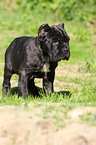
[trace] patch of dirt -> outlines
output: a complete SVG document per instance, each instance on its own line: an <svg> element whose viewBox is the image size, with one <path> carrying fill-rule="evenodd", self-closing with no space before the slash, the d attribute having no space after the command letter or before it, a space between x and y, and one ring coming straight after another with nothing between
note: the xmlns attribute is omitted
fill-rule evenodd
<svg viewBox="0 0 96 145"><path fill-rule="evenodd" d="M1 106L0 109L0 145L96 145L96 126L92 127L88 126L77 121L76 120L76 119L79 114L84 113L87 111L96 111L96 108L93 108L87 107L85 110L84 106L81 110L81 108L74 109L74 110L69 112L69 116L74 118L74 121L70 120L70 124L69 124L64 128L57 131L56 131L55 127L50 119L42 119L42 117L36 115L37 112L40 113L42 112L40 107L31 109L30 111L24 111L24 109L23 107L5 106ZM82 112L76 114L77 111ZM32 103L31 106L32 108ZM74 114L75 112L75 116Z"/></svg>
<svg viewBox="0 0 96 145"><path fill-rule="evenodd" d="M57 67L56 72L56 76L61 76L59 75L64 76L66 76L72 78L77 77L81 77L84 76L82 77L86 76L90 76L90 73L83 73L78 71L79 69L79 65L77 64L72 64L74 65L70 64L64 65L64 63L62 67L60 66Z"/></svg>

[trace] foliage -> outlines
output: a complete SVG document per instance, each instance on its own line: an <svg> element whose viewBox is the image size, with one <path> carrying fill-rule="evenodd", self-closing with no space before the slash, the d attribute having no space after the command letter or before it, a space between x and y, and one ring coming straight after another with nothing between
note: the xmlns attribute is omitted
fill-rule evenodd
<svg viewBox="0 0 96 145"><path fill-rule="evenodd" d="M80 1L74 0L68 0L66 3L66 0L12 0L14 1L8 0L4 0L6 5L5 9L9 9L9 7L15 11L19 11L17 10L23 11L27 13L33 13L35 12L37 14L41 13L44 14L46 12L53 14L55 18L55 20L62 20L64 18L66 20L72 20L76 19L74 20L87 21L85 22L89 21L90 23L94 23L94 19L96 19L96 11L95 7L96 1L94 0L78 0Z"/></svg>

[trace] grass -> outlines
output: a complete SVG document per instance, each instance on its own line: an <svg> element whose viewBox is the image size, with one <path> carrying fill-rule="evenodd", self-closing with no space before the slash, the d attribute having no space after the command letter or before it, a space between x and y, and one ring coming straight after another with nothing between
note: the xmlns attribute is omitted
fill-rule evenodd
<svg viewBox="0 0 96 145"><path fill-rule="evenodd" d="M12 12L9 11L8 13L4 12L1 13L0 20L1 24L0 25L0 83L0 105L9 105L22 106L22 104L25 104L25 110L28 110L28 104L33 103L34 103L34 107L40 107L45 104L45 109L41 112L43 112L42 118L53 118L53 122L56 124L57 128L61 127L61 128L65 126L68 112L79 105L80 106L90 106L95 107L96 105L96 53L96 49L95 45L96 41L93 38L94 34L95 35L94 31L96 32L95 27L96 29L96 24L92 25L93 24L89 24L88 27L85 23L79 22L73 22L65 21L65 27L67 32L71 38L70 44L71 56L69 61L68 62L64 61L59 62L59 66L56 71L55 86L55 92L50 95L44 96L44 94L41 94L41 97L35 97L29 96L27 100L22 99L24 98L19 98L17 97L17 93L8 98L8 96L2 97L2 83L3 79L4 59L4 54L6 49L12 40L16 37L24 35L32 36L36 36L37 35L38 27L43 23L55 24L60 23L65 20L54 22L52 17L50 15L50 21L47 16L46 18L42 17L40 21L39 16L38 14L35 20L34 19L34 15L33 17L30 13L26 20L26 14ZM81 119L85 122L89 122L90 125L92 121L96 124L96 114L91 114L89 113L84 116L82 114ZM18 77L19 76L15 75L11 78L16 82L14 83L18 82ZM36 80L36 84L41 83L41 81L40 80ZM51 103L56 103L56 105L51 105ZM59 107L58 108L58 104L60 103ZM49 105L46 104L49 103Z"/></svg>

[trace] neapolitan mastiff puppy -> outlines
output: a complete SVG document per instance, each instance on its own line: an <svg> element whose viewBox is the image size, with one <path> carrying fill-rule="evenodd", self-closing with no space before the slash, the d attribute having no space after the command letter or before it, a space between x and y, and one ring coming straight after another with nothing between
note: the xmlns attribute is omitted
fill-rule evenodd
<svg viewBox="0 0 96 145"><path fill-rule="evenodd" d="M4 73L3 90L3 94L4 94L8 93L10 96L10 81L11 77L13 74L17 74L19 75L18 88L18 96L22 96L25 98L27 97L28 93L28 91L32 93L33 95L37 95L40 93L35 85L34 80L36 78L43 78L43 89L47 91L48 93L53 92L53 85L55 74L55 69L57 66L59 61L62 60L68 60L70 56L69 41L69 37L66 32L64 28L64 24L62 24L50 26L48 24L44 24L42 25L41 25L38 31L38 36L36 37L25 37L27 36L15 38L11 43L7 49L5 55L5 64Z"/></svg>

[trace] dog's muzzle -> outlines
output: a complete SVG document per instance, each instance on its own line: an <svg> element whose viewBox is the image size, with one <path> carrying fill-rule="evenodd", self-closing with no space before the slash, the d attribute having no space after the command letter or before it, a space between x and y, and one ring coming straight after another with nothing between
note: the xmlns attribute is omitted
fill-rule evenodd
<svg viewBox="0 0 96 145"><path fill-rule="evenodd" d="M65 56L64 58L65 60L69 60L70 56L70 51L68 51Z"/></svg>

